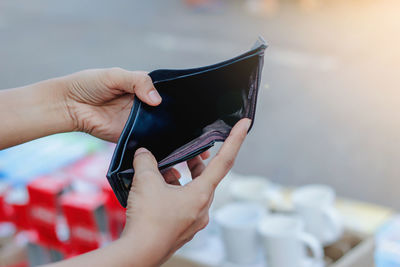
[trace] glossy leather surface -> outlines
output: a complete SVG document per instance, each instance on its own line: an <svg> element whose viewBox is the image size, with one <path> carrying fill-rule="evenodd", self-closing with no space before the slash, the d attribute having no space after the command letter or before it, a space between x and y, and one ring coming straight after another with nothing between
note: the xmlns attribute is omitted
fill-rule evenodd
<svg viewBox="0 0 400 267"><path fill-rule="evenodd" d="M125 207L134 172L132 168L133 155L137 148L144 147L151 151L158 161L160 170L164 169L194 157L214 145L215 141L224 141L235 123L242 118L250 118L254 122L255 109L266 44L261 38L254 48L248 52L232 59L213 65L201 68L181 70L156 70L149 74L162 98L162 103L156 107L149 106L135 98L131 113L119 140L111 162L107 177L121 205Z"/></svg>

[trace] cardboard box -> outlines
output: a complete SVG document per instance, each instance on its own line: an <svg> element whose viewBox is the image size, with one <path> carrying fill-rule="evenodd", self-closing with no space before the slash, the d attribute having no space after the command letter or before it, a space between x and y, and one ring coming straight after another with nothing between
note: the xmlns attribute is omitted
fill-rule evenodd
<svg viewBox="0 0 400 267"><path fill-rule="evenodd" d="M102 192L81 193L71 192L62 196L61 202L63 211L67 222L70 234L69 242L73 253L80 254L99 248L103 244L108 241L107 234L108 228L105 210L105 204L108 197Z"/></svg>
<svg viewBox="0 0 400 267"><path fill-rule="evenodd" d="M20 230L25 230L30 228L30 222L28 214L28 203L29 197L27 192L25 188L14 188L8 192L5 198L4 205L7 215L12 223Z"/></svg>
<svg viewBox="0 0 400 267"><path fill-rule="evenodd" d="M64 233L59 233L59 225L63 223L63 219L61 215L61 206L60 199L62 194L68 190L69 182L66 178L52 175L54 176L46 176L40 177L34 180L27 185L27 189L29 194L28 215L31 227L37 232L41 239L49 245L58 247L62 245L62 237Z"/></svg>
<svg viewBox="0 0 400 267"><path fill-rule="evenodd" d="M107 196L107 198L105 206L107 214L109 230L110 236L113 241L119 238L122 232L125 225L126 219L126 209L121 206L116 197L111 187L107 181L103 186L103 191Z"/></svg>
<svg viewBox="0 0 400 267"><path fill-rule="evenodd" d="M325 249L325 261L327 267L370 267L374 266L374 245L375 243L374 236L378 228L391 218L394 213L391 209L377 205L346 199L339 199L337 202L337 207L343 218L345 229L344 236L339 240ZM217 241L208 242L203 250L207 251L201 255L200 249L193 250L193 253L188 253L181 250L177 253L167 262L162 267L213 267L222 266L225 262L218 259L213 261L204 257L211 257L216 258L222 253L217 251L223 246L222 242L217 240L220 238L214 235L211 239L216 239ZM214 244L216 242L221 243L219 246Z"/></svg>
<svg viewBox="0 0 400 267"><path fill-rule="evenodd" d="M374 239L371 237L366 237L360 240L357 233L346 233L346 234L341 244L333 245L331 247L325 258L326 262L326 267L373 267L374 265L373 253L374 247ZM201 262L193 258L191 258L181 254L174 254L169 261L162 265L164 267L216 267L223 266L226 262L222 262L219 264L205 264L204 261ZM337 248L339 246L343 245L343 242L348 242L348 250L338 252L331 248ZM256 266L265 266L262 264L257 264ZM357 245L351 244L353 242L357 242ZM333 263L332 258L336 259ZM340 254L339 258L335 257Z"/></svg>

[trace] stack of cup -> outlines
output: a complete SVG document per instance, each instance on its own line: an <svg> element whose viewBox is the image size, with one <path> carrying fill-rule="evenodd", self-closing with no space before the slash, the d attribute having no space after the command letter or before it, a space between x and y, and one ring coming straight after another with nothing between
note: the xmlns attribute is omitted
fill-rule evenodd
<svg viewBox="0 0 400 267"><path fill-rule="evenodd" d="M313 184L315 185L307 185L299 188L293 192L292 199L293 205L296 212L305 222L305 229L319 240L324 246L329 245L338 240L341 236L343 232L343 227L340 215L335 207L335 200L336 198L334 189L325 185Z"/></svg>
<svg viewBox="0 0 400 267"><path fill-rule="evenodd" d="M216 210L214 218L219 228L225 251L225 262L230 266L264 266L264 262L269 267L317 267L324 266L324 253L323 246L328 245L338 240L342 234L342 224L338 213L334 206L335 198L335 191L327 185L310 185L298 188L292 195L293 213L270 213L271 201L280 202L285 200L273 184L263 177L253 176L247 178L236 175L229 185L229 193L233 202L227 204Z"/></svg>
<svg viewBox="0 0 400 267"><path fill-rule="evenodd" d="M313 236L305 232L303 221L299 217L292 215L269 214L264 207L258 204L248 202L244 203L236 202L227 205L217 211L215 218L220 228L221 235L225 248L225 257L230 266L262 266L262 252L264 252L265 257L268 267L315 267L323 266L323 248L320 242ZM306 252L308 248L313 253L310 258Z"/></svg>
<svg viewBox="0 0 400 267"><path fill-rule="evenodd" d="M221 236L224 242L226 259L229 263L241 266L255 264L261 261L261 252L257 230L258 223L266 217L267 215L266 209L262 206L258 204L249 202L245 203L236 202L234 203L228 204L217 211L215 215L215 219L220 229Z"/></svg>
<svg viewBox="0 0 400 267"><path fill-rule="evenodd" d="M261 238L268 267L315 267L323 266L323 248L320 242L315 237L310 234L305 232L303 221L298 217L291 215L281 215L277 214L264 219L259 223L258 228ZM307 248L311 251L312 256L311 257L307 255Z"/></svg>
<svg viewBox="0 0 400 267"><path fill-rule="evenodd" d="M268 209L284 206L284 200L281 191L280 187L276 185L269 181L266 177L258 176L242 176L234 173L234 178L230 184L230 194L232 199L236 201L254 202L258 203L262 205Z"/></svg>

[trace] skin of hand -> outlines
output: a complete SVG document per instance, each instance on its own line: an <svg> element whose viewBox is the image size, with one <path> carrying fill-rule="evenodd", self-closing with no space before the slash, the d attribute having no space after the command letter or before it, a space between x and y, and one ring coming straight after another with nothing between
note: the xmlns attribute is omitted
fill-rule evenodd
<svg viewBox="0 0 400 267"><path fill-rule="evenodd" d="M110 68L108 69L96 69L86 70L62 77L51 79L27 86L11 89L0 90L0 120L3 124L0 128L0 149L2 149L55 133L75 131L83 131L105 140L113 142L117 141L128 117L135 96L147 104L154 106L160 104L162 99L154 87L151 79L146 72L138 71L129 71L119 68Z"/></svg>
<svg viewBox="0 0 400 267"><path fill-rule="evenodd" d="M56 264L62 266L158 266L171 256L173 252L193 237L195 233L206 226L208 222L208 210L213 198L215 188L231 167L249 128L250 120L244 118L236 125L218 153L205 168L201 159L209 156L208 152L187 162L194 180L185 186L180 186L178 179L180 174L173 168L162 174L158 170L156 161L150 152L142 149L137 151L134 162L136 172L134 181L128 201L127 223L121 238L105 247ZM161 99L154 87L149 76L143 72L132 72L117 68L88 70L14 89L0 90L0 120L3 124L0 128L0 150L8 147L51 134L72 131L83 131L106 140L116 142L129 115L133 97L136 96L149 105L159 105Z"/></svg>
<svg viewBox="0 0 400 267"><path fill-rule="evenodd" d="M212 202L216 187L233 165L241 145L245 138L251 122L248 118L239 122L232 130L230 135L217 154L206 167L199 156L187 162L193 180L184 186L173 185L166 183L163 177L158 171L157 162L152 154L144 148L137 149L133 163L135 171L135 175L128 200L127 217L127 224L121 238L127 238L132 239L140 234L145 241L141 244L147 252L147 257L143 260L150 266L158 266L164 262L178 249L193 238L196 233L207 225L209 221L209 208Z"/></svg>
<svg viewBox="0 0 400 267"><path fill-rule="evenodd" d="M65 93L65 99L68 113L74 125L74 130L86 132L99 138L114 142L117 141L128 117L132 106L134 95L149 105L154 106L161 104L162 99L154 87L151 79L146 72L138 71L129 71L119 68L112 68L110 69L93 69L83 71L64 77L67 82Z"/></svg>
<svg viewBox="0 0 400 267"><path fill-rule="evenodd" d="M143 147L136 151L133 164L135 169L135 174L128 200L127 215L127 222L122 235L120 239L107 246L71 259L53 264L51 266L72 266L76 267L85 266L132 266L149 267L160 266L180 247L192 239L194 235L208 224L209 218L209 208L212 202L216 187L233 165L241 145L245 139L250 123L250 119L243 119L235 125L230 134L215 157L205 166L199 156L187 162L192 175L192 181L184 186L169 183L177 178L175 171L162 175L157 168L157 163L153 155Z"/></svg>

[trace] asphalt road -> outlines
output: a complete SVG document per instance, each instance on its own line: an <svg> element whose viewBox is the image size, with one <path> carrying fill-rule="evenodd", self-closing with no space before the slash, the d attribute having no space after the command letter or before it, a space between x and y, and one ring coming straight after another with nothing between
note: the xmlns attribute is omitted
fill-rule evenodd
<svg viewBox="0 0 400 267"><path fill-rule="evenodd" d="M218 9L205 11L190 9L177 0L166 1L46 0L1 0L0 5L0 88L14 87L88 68L119 66L128 69L185 68L211 64L231 57L248 49L260 34L270 43L265 60L265 66L255 125L241 152L234 169L242 174L261 174L276 182L292 185L311 183L325 183L334 186L340 195L385 204L400 209L400 81L400 21L398 17L400 4L396 0L336 1L326 4L318 10L310 12L301 11L292 3L286 2L275 16L269 17L252 16L243 7L243 1L226 1Z"/></svg>

